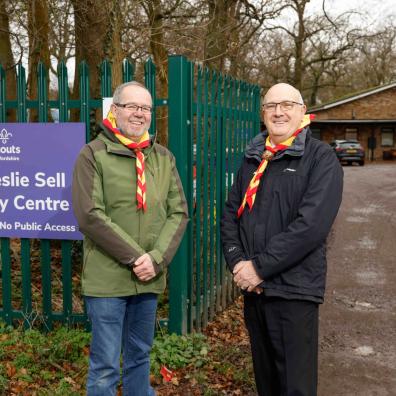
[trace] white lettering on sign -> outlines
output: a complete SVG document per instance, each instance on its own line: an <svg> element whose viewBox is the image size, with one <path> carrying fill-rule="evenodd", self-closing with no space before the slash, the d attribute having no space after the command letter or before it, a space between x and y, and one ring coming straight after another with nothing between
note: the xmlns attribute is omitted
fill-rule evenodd
<svg viewBox="0 0 396 396"><path fill-rule="evenodd" d="M2 176L0 176L0 186L5 187L28 187L30 183L30 179L26 176L22 176L18 171L14 172L10 172L10 174Z"/></svg>
<svg viewBox="0 0 396 396"><path fill-rule="evenodd" d="M57 172L54 176L48 176L43 172L39 172L35 174L35 179L36 181L35 186L38 187L48 187L65 188L66 186L66 180L65 173L61 172Z"/></svg>
<svg viewBox="0 0 396 396"><path fill-rule="evenodd" d="M9 199L0 199L0 213L4 213L7 207Z"/></svg>
<svg viewBox="0 0 396 396"><path fill-rule="evenodd" d="M4 221L0 222L0 230L10 230L12 229L12 225L11 224Z"/></svg>
<svg viewBox="0 0 396 396"><path fill-rule="evenodd" d="M37 210L44 211L48 210L49 211L59 211L57 210L65 211L69 211L70 205L68 201L66 200L51 199L49 196L44 199L27 199L24 195L19 195L14 198L14 205L17 210L27 210L32 211Z"/></svg>
<svg viewBox="0 0 396 396"><path fill-rule="evenodd" d="M0 153L3 154L20 154L21 152L21 148L16 146L11 146L7 147L1 146L0 149Z"/></svg>
<svg viewBox="0 0 396 396"><path fill-rule="evenodd" d="M56 172L55 175L48 175L44 172L37 172L34 176L35 181L34 186L40 188L44 187L57 188L66 188L66 176L64 172ZM30 180L28 176L21 175L18 171L13 171L6 175L0 176L0 187L30 187Z"/></svg>
<svg viewBox="0 0 396 396"><path fill-rule="evenodd" d="M30 230L41 231L42 229L42 225L35 222L30 223L28 222L23 223L19 222L14 222L14 229L17 230Z"/></svg>
<svg viewBox="0 0 396 396"><path fill-rule="evenodd" d="M76 226L68 225L57 225L46 223L44 230L48 231L61 232L73 232L77 231L77 227Z"/></svg>

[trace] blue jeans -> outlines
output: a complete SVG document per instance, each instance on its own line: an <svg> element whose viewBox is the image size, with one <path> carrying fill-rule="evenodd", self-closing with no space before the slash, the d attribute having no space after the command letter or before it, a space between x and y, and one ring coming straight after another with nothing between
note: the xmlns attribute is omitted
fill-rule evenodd
<svg viewBox="0 0 396 396"><path fill-rule="evenodd" d="M85 297L88 316L92 325L92 337L90 349L89 368L87 383L87 396L115 396L120 378L120 357L122 349L123 363L122 375L123 389L123 396L154 396L156 391L151 387L149 378L150 370L150 362L149 357L154 337L157 301L157 294L148 293L133 296L121 297Z"/></svg>

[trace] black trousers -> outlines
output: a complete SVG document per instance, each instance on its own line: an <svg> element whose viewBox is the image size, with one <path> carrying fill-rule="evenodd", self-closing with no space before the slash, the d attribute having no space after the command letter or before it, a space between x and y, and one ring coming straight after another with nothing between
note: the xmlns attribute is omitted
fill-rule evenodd
<svg viewBox="0 0 396 396"><path fill-rule="evenodd" d="M244 296L244 314L246 326L249 332L257 391L260 396L317 396L318 326L318 304L313 302L300 300L290 300L259 295L257 296Z"/></svg>

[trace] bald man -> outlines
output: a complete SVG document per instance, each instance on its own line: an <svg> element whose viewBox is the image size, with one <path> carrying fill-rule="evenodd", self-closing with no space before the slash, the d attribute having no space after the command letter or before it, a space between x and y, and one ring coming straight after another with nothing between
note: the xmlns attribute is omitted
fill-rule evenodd
<svg viewBox="0 0 396 396"><path fill-rule="evenodd" d="M328 144L314 139L309 128L311 117L305 114L306 109L300 92L290 85L282 83L270 88L264 97L262 111L266 130L255 137L248 146L234 184L228 196L222 220L222 239L224 255L236 283L244 295L244 316L250 339L257 390L260 396L315 396L317 391L318 329L318 307L324 297L326 272L326 239L341 204L343 181L343 171L333 151Z"/></svg>

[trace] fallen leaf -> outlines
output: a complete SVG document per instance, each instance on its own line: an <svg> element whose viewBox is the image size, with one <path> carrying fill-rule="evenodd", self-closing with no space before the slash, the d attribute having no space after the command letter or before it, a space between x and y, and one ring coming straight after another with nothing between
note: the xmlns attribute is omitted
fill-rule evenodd
<svg viewBox="0 0 396 396"><path fill-rule="evenodd" d="M65 376L64 381L72 385L76 384L75 383L75 382L72 378L68 377L66 377Z"/></svg>
<svg viewBox="0 0 396 396"><path fill-rule="evenodd" d="M176 386L179 386L179 382L177 378L178 377L172 377L171 379L171 383Z"/></svg>
<svg viewBox="0 0 396 396"><path fill-rule="evenodd" d="M6 372L8 377L11 378L15 375L17 371L16 369L11 363L7 362L6 365Z"/></svg>

